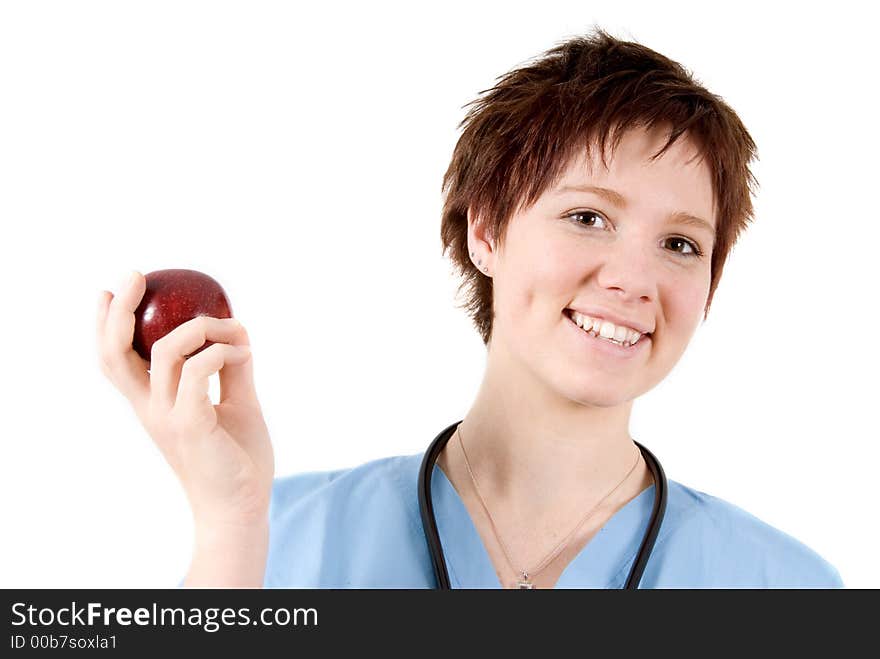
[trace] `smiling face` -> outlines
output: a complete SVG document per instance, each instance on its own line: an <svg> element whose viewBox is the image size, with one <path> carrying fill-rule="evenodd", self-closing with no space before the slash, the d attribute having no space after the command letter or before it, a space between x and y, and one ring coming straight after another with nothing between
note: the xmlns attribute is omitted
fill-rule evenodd
<svg viewBox="0 0 880 659"><path fill-rule="evenodd" d="M585 149L534 205L511 218L504 241L495 251L469 220L469 245L493 278L494 323L489 349L511 378L530 377L571 401L604 407L622 404L651 389L665 377L681 357L703 315L709 291L715 220L710 169L697 155L694 144L682 136L661 157L652 162L648 158L665 144L666 132L636 128L625 134L605 169L595 152L588 161ZM652 332L631 347L622 347L588 335L570 320L570 309Z"/></svg>

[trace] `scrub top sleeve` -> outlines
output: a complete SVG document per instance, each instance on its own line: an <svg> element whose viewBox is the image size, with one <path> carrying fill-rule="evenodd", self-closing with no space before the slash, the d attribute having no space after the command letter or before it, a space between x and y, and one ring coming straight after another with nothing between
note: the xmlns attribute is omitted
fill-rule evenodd
<svg viewBox="0 0 880 659"><path fill-rule="evenodd" d="M837 569L812 548L803 542L780 530L764 525L755 529L750 547L761 549L762 571L767 580L766 587L784 588L827 589L844 587L843 581Z"/></svg>
<svg viewBox="0 0 880 659"><path fill-rule="evenodd" d="M809 546L733 504L698 491L671 484L669 509L663 523L665 529L658 539L642 580L642 587L663 588L844 588L843 582L837 569Z"/></svg>
<svg viewBox="0 0 880 659"><path fill-rule="evenodd" d="M828 583L827 588L842 589L846 587L842 578L838 570L834 566L829 563L828 566L829 570L828 579Z"/></svg>
<svg viewBox="0 0 880 659"><path fill-rule="evenodd" d="M269 515L270 523L286 510L295 502L312 493L331 482L341 475L351 470L349 467L330 471L313 471L298 473L281 477L276 477L273 482L270 502Z"/></svg>
<svg viewBox="0 0 880 659"><path fill-rule="evenodd" d="M787 581L794 583L795 587L810 588L835 589L846 588L838 570L830 563L806 545L801 544L802 563L794 562L790 566L791 573Z"/></svg>

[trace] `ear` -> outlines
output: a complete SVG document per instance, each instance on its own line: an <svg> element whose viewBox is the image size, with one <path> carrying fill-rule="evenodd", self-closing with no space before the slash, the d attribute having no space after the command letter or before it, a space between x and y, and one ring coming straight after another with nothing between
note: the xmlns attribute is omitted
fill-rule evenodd
<svg viewBox="0 0 880 659"><path fill-rule="evenodd" d="M495 258L495 242L488 232L488 223L482 220L475 212L471 206L467 212L468 234L468 246L472 261L480 270L492 272Z"/></svg>

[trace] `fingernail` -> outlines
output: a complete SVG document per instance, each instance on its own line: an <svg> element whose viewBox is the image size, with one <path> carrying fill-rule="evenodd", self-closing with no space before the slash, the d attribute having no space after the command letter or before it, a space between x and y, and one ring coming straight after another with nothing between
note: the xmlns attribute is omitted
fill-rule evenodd
<svg viewBox="0 0 880 659"><path fill-rule="evenodd" d="M134 271L130 271L125 277L120 280L120 284L117 290L120 292L126 290L134 281L135 275Z"/></svg>

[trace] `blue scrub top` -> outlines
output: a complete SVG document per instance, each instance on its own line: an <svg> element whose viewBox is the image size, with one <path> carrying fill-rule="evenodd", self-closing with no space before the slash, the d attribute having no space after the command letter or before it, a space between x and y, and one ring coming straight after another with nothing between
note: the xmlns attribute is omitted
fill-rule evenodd
<svg viewBox="0 0 880 659"><path fill-rule="evenodd" d="M270 544L264 586L303 588L434 588L436 583L420 516L417 485L422 453L378 459L356 467L330 471L300 473L275 479L270 506ZM844 585L837 570L809 547L728 502L669 480L667 508L657 540L641 581L640 588L840 588ZM556 588L623 588L652 514L654 488L653 484L617 511L569 564L557 582ZM501 588L483 543L460 497L442 470L435 464L431 487L435 515L452 588Z"/></svg>

